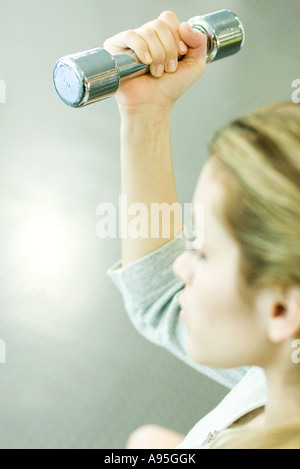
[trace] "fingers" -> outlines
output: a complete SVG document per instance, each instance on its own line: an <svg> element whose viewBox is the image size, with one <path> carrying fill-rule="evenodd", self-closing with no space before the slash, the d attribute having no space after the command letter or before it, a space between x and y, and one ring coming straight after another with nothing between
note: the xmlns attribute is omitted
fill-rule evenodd
<svg viewBox="0 0 300 469"><path fill-rule="evenodd" d="M184 58L183 62L193 68L195 72L195 77L202 75L204 71L206 66L207 44L207 36L203 33L193 28L188 24L188 23L184 22L180 24L179 29L180 34L184 41L188 46L188 51Z"/></svg>
<svg viewBox="0 0 300 469"><path fill-rule="evenodd" d="M157 19L146 24L136 29L123 32L114 36L106 41L103 47L111 53L116 53L128 48L133 50L141 62L150 65L150 71L153 76L160 77L164 72L173 73L178 69L178 57L186 54L188 50L187 46L183 41L179 32L180 23L177 17L173 12L165 11Z"/></svg>
<svg viewBox="0 0 300 469"><path fill-rule="evenodd" d="M178 64L178 47L174 37L167 23L160 19L157 19L141 27L136 30L137 34L147 43L152 59L152 63L150 67L150 71L153 76L160 77L165 71L171 73L176 71Z"/></svg>
<svg viewBox="0 0 300 469"><path fill-rule="evenodd" d="M192 27L188 24L188 23L184 22L179 25L179 31L181 36L190 49L197 49L200 47L204 48L204 50L206 50L207 40L207 36L203 33L196 29Z"/></svg>
<svg viewBox="0 0 300 469"><path fill-rule="evenodd" d="M164 11L159 17L159 18L167 23L175 39L175 41L178 46L178 51L179 55L184 55L187 53L188 49L187 45L184 43L180 34L179 29L180 23L176 15L171 11Z"/></svg>
<svg viewBox="0 0 300 469"><path fill-rule="evenodd" d="M104 43L103 48L112 54L118 53L123 51L127 49L132 49L142 63L148 64L152 63L152 58L149 49L145 40L141 37L133 30L129 30L120 33L108 39Z"/></svg>

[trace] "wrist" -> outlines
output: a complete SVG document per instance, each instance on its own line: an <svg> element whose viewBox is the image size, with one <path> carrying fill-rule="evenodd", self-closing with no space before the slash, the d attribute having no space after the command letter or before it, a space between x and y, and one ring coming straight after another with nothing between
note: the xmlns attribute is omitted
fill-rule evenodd
<svg viewBox="0 0 300 469"><path fill-rule="evenodd" d="M157 125L171 120L173 105L166 106L147 104L142 105L128 106L123 105L119 105L119 111L121 119L121 123L132 123L139 126L144 125L151 126L151 124Z"/></svg>

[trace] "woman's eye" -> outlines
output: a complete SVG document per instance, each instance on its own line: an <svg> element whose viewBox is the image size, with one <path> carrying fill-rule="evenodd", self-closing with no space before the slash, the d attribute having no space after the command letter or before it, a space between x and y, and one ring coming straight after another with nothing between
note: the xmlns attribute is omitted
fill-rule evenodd
<svg viewBox="0 0 300 469"><path fill-rule="evenodd" d="M205 260L206 259L206 255L201 249L194 247L193 243L189 241L186 244L186 250L192 253L192 255L196 256L197 258L201 260Z"/></svg>
<svg viewBox="0 0 300 469"><path fill-rule="evenodd" d="M206 259L206 255L203 251L195 249L192 250L192 251L194 255L196 255L197 258L201 260L205 260Z"/></svg>

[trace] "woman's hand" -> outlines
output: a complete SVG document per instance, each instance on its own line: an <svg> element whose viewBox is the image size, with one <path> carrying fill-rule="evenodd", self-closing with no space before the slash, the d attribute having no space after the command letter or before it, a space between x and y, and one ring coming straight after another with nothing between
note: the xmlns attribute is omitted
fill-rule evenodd
<svg viewBox="0 0 300 469"><path fill-rule="evenodd" d="M144 106L163 109L171 108L178 99L204 72L206 64L207 42L207 36L195 30L186 23L180 23L174 12L165 11L155 20L147 23L139 28L122 32L106 40L103 47L112 54L118 53L129 49L133 50L141 62L150 66L150 73L121 82L116 97L119 107L127 110L143 108ZM178 58L185 56L179 63Z"/></svg>

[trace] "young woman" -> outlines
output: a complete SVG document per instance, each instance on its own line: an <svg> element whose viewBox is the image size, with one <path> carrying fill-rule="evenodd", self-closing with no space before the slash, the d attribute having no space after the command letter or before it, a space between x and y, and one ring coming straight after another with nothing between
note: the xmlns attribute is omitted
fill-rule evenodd
<svg viewBox="0 0 300 469"><path fill-rule="evenodd" d="M233 389L219 406L191 430L187 437L154 425L139 428L128 440L127 448L300 448L300 367L296 354L300 335L300 107L291 103L280 103L255 111L245 118L234 121L215 135L209 149L209 158L202 171L195 191L193 203L205 204L205 238L203 246L198 233L192 245L183 248L182 220L177 220L169 239L122 239L122 262L114 266L108 273L123 293L127 310L139 331L154 342L167 348L183 360ZM206 37L178 20L173 12L163 12L158 19L137 29L121 33L107 40L103 46L112 53L131 48L143 63L151 64L151 74L123 83L117 95L121 119L122 193L127 195L128 203L143 202L151 210L151 203L178 203L173 173L170 140L170 119L174 103L205 71Z"/></svg>

